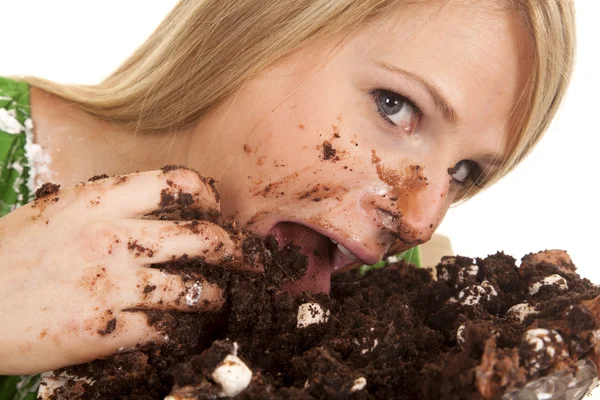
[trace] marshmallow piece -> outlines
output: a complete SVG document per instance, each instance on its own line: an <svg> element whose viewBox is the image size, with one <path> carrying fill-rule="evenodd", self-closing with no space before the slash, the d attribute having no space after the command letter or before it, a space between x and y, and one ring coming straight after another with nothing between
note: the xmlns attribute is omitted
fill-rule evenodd
<svg viewBox="0 0 600 400"><path fill-rule="evenodd" d="M399 263L397 262L401 261L401 258L396 255L392 256L389 256L386 261L390 264Z"/></svg>
<svg viewBox="0 0 600 400"><path fill-rule="evenodd" d="M358 377L354 382L354 384L350 390L351 393L362 390L366 385L367 383L366 378L362 377Z"/></svg>
<svg viewBox="0 0 600 400"><path fill-rule="evenodd" d="M486 295L486 290L482 286L476 285L472 285L463 289L459 294L458 298L462 305L473 305L478 304L483 296Z"/></svg>
<svg viewBox="0 0 600 400"><path fill-rule="evenodd" d="M183 397L177 394L173 395L174 394L171 394L164 398L164 400L194 400L198 397Z"/></svg>
<svg viewBox="0 0 600 400"><path fill-rule="evenodd" d="M507 315L517 318L522 323L526 317L530 315L538 313L537 309L529 304L525 303L521 303L513 306L507 311Z"/></svg>
<svg viewBox="0 0 600 400"><path fill-rule="evenodd" d="M252 372L243 361L236 356L229 354L225 358L213 372L211 376L215 382L221 386L221 391L220 396L235 397L249 386L252 378Z"/></svg>
<svg viewBox="0 0 600 400"><path fill-rule="evenodd" d="M41 375L41 382L38 391L37 398L44 400L48 400L53 397L55 390L64 387L67 383L72 382L76 382L74 383L81 385L86 384L92 385L96 382L87 378L80 378L69 374L63 373L58 376L54 376L53 372L46 372Z"/></svg>
<svg viewBox="0 0 600 400"><path fill-rule="evenodd" d="M569 357L568 347L561 336L557 331L540 328L535 328L525 332L520 350L520 355L523 360L525 368L532 374L540 370L544 370L560 361Z"/></svg>
<svg viewBox="0 0 600 400"><path fill-rule="evenodd" d="M457 339L457 343L462 344L464 344L466 340L465 341L464 335L465 327L466 329L465 324L462 324L458 327L456 335Z"/></svg>
<svg viewBox="0 0 600 400"><path fill-rule="evenodd" d="M328 322L329 316L331 311L323 309L318 303L305 303L300 305L298 309L297 320L297 328L303 328L313 324Z"/></svg>
<svg viewBox="0 0 600 400"><path fill-rule="evenodd" d="M482 287L486 290L487 296L487 301L491 300L491 297L495 297L499 295L498 294L493 284L486 280L485 280L481 283L481 287Z"/></svg>
<svg viewBox="0 0 600 400"><path fill-rule="evenodd" d="M553 285L558 286L558 289L563 290L568 290L568 285L566 279L560 275L556 274L553 274L535 283L530 287L529 292L530 295L534 295L537 294L542 286Z"/></svg>

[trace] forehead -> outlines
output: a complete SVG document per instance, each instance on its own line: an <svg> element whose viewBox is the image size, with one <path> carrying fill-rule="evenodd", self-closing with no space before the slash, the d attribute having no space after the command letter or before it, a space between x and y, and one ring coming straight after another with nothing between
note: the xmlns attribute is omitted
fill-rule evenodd
<svg viewBox="0 0 600 400"><path fill-rule="evenodd" d="M499 5L497 0L464 1L428 2L401 8L397 13L377 18L357 34L355 44L360 47L370 62L393 65L419 76L436 86L448 99L461 119L464 127L481 124L481 120L485 119L488 126L504 126L521 96L530 75L534 49L524 17L520 12L505 5Z"/></svg>

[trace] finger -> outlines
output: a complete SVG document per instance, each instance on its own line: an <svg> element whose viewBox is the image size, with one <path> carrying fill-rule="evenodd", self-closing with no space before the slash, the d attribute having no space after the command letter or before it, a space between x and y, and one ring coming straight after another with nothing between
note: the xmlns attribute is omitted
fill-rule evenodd
<svg viewBox="0 0 600 400"><path fill-rule="evenodd" d="M210 214L218 213L220 209L218 195L213 185L213 180L209 178L204 178L194 171L185 168L165 169L157 171L149 171L104 178L83 184L79 188L90 195L85 207L98 206L120 215L133 217L180 209L187 209Z"/></svg>
<svg viewBox="0 0 600 400"><path fill-rule="evenodd" d="M44 370L51 370L71 365L84 363L99 358L108 357L116 352L135 348L152 342L162 344L168 339L164 331L164 325L153 323L143 311L137 312L130 312L122 311L99 318L94 318L89 328L82 323L72 325L75 327L74 331L67 331L50 339L50 334L42 340L52 340L53 345L50 351L42 351L41 356ZM57 348L64 350L58 352Z"/></svg>
<svg viewBox="0 0 600 400"><path fill-rule="evenodd" d="M105 326L99 327L98 334L94 336L95 340L94 346L102 352L96 357L107 357L113 354L133 350L141 346L154 343L161 344L167 342L169 338L165 331L166 321L157 320L143 310L125 310L115 314L114 318L107 323L111 324L109 333L99 333L107 331ZM82 358L79 362L87 362L92 360Z"/></svg>
<svg viewBox="0 0 600 400"><path fill-rule="evenodd" d="M126 246L127 257L137 265L146 265L163 263L180 258L185 255L192 258L199 258L204 262L208 264L261 271L263 263L261 257L262 242L254 239L255 250L252 257L244 255L245 244L252 239L242 232L237 230L227 231L219 226L208 221L155 221L130 219L118 222L124 226L120 229L126 233L126 240L122 244L123 250Z"/></svg>
<svg viewBox="0 0 600 400"><path fill-rule="evenodd" d="M192 279L184 278L180 275L168 274L157 269L141 268L136 271L136 279L130 281L135 287L124 287L125 299L126 304L132 304L127 308L139 309L172 310L191 312L204 311L218 311L223 305L225 300L223 291L218 285L211 283L200 277L196 277Z"/></svg>

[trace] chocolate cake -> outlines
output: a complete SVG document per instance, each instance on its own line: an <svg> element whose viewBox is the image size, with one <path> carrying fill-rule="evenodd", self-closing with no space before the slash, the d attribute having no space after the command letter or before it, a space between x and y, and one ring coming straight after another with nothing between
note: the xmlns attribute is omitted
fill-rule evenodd
<svg viewBox="0 0 600 400"><path fill-rule="evenodd" d="M546 251L524 257L519 268L512 257L500 253L481 259L445 256L437 267L437 275L401 262L369 273L348 272L333 278L331 296L305 294L295 297L282 290L269 277L209 268L198 261L188 260L156 268L187 270L192 264L206 276L226 288L228 299L226 309L218 313L191 314L154 312L149 314L149 324L160 324L171 339L165 346L141 348L84 365L66 368L46 377L40 393L44 399L212 399L229 396L244 399L369 399L393 398L414 399L577 399L595 386L600 342L600 288L578 276L566 252Z"/></svg>
<svg viewBox="0 0 600 400"><path fill-rule="evenodd" d="M350 271L333 277L330 294L294 294L282 289L306 272L307 259L294 244L279 248L274 237L260 238L244 231L244 257L247 263L258 259L265 272L261 274L212 266L189 256L152 267L196 281L199 276L222 287L227 302L219 311L196 313L131 310L146 313L148 324L164 332L168 339L164 345L141 345L105 359L44 374L38 398L55 400L72 399L188 400L233 397L240 399L555 399L579 399L596 386L600 355L600 287L580 277L566 252L554 250L526 255L518 267L515 259L500 252L486 258L444 257L434 271L415 267L400 261L379 269ZM201 216L181 212L179 219L207 218L216 222L216 215ZM222 226L236 236L242 232L233 224ZM101 334L112 335L114 327L108 324Z"/></svg>

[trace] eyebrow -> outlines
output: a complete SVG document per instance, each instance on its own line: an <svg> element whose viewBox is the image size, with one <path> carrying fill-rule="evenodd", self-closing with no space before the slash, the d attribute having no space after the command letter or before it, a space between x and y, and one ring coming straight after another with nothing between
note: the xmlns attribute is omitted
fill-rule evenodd
<svg viewBox="0 0 600 400"><path fill-rule="evenodd" d="M454 127L458 125L459 117L447 99L442 95L441 91L438 87L419 76L413 73L392 65L386 63L382 63L381 66L389 71L400 74L422 87L427 91L432 98L436 107L442 114L445 120Z"/></svg>

